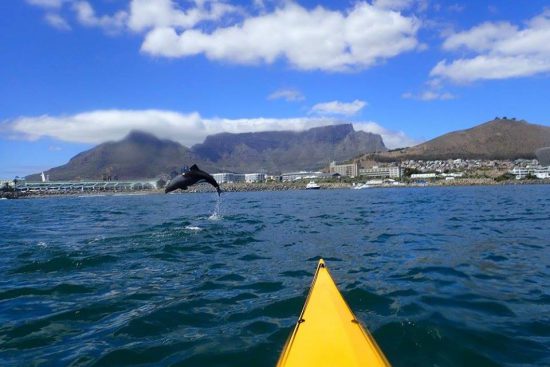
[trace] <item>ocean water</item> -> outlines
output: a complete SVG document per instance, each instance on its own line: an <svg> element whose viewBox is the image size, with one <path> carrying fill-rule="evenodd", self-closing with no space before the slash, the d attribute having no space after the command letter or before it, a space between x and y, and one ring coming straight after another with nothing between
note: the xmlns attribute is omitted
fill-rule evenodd
<svg viewBox="0 0 550 367"><path fill-rule="evenodd" d="M529 366L550 365L550 185L513 186L224 193L219 203L216 194L75 197L0 201L0 366L120 366L129 365L190 366L273 366L301 310L318 260L322 256L357 317L371 331L393 366Z"/></svg>

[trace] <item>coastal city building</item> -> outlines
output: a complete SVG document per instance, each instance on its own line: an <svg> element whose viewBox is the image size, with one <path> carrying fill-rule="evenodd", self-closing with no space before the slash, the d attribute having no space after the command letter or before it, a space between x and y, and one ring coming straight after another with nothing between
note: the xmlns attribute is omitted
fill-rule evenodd
<svg viewBox="0 0 550 367"><path fill-rule="evenodd" d="M245 175L243 174L231 173L216 173L212 175L216 181L220 184L225 183L229 183L244 182L245 180Z"/></svg>
<svg viewBox="0 0 550 367"><path fill-rule="evenodd" d="M436 173L423 173L419 174L413 174L411 175L411 179L433 179L438 177L438 174Z"/></svg>
<svg viewBox="0 0 550 367"><path fill-rule="evenodd" d="M528 166L526 167L515 167L509 172L517 179L524 179L530 176L535 177L541 179L545 179L550 178L550 166L545 167L537 166Z"/></svg>
<svg viewBox="0 0 550 367"><path fill-rule="evenodd" d="M321 172L301 171L299 172L293 172L285 173L281 174L281 181L286 182L294 181L298 180L307 179L315 179L323 177L325 175Z"/></svg>
<svg viewBox="0 0 550 367"><path fill-rule="evenodd" d="M14 185L14 180L6 179L0 179L0 187L13 187Z"/></svg>
<svg viewBox="0 0 550 367"><path fill-rule="evenodd" d="M337 164L334 161L330 163L329 168L329 172L331 175L334 174L339 174L340 176L351 177L357 177L359 172L358 164L356 163L344 164Z"/></svg>
<svg viewBox="0 0 550 367"><path fill-rule="evenodd" d="M365 168L359 169L359 176L365 176L369 178L395 178L399 179L403 177L405 171L399 166L387 166L385 167L375 166L371 168Z"/></svg>
<svg viewBox="0 0 550 367"><path fill-rule="evenodd" d="M264 173L248 173L244 175L245 177L245 182L250 183L264 182L266 179L266 174Z"/></svg>

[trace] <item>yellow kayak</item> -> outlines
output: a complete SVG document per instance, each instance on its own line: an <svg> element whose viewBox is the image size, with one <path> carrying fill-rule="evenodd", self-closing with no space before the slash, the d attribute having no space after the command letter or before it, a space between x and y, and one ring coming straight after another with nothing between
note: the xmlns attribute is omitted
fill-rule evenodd
<svg viewBox="0 0 550 367"><path fill-rule="evenodd" d="M281 367L296 366L302 367L313 366L317 367L328 366L389 366L389 363L369 332L362 327L340 293L322 258L318 265L310 290L300 317L281 354L277 366Z"/></svg>

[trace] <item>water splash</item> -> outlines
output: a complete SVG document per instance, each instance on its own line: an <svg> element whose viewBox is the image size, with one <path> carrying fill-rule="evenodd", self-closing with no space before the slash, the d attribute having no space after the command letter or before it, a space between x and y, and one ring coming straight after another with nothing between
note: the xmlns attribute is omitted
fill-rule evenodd
<svg viewBox="0 0 550 367"><path fill-rule="evenodd" d="M217 195L217 199L216 204L214 210L214 212L210 215L209 220L219 220L223 219L222 214L222 209L221 211L222 203L222 197L221 195Z"/></svg>

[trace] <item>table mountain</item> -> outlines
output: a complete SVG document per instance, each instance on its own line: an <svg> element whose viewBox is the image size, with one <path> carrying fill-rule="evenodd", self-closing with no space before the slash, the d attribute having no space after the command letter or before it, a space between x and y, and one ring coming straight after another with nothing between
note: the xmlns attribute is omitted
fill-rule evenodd
<svg viewBox="0 0 550 367"><path fill-rule="evenodd" d="M195 145L190 149L176 142L159 139L151 134L138 131L133 131L121 141L104 143L76 155L65 165L51 169L45 173L49 175L51 180L98 179L110 178L117 179L152 178L175 171L186 165L197 164L203 169L212 172L252 172L262 170L273 173L296 170L317 169L327 165L330 160L347 160L365 152L377 152L386 150L380 135L354 130L351 124L317 127L302 132L280 131L235 134L225 133L208 136L202 144ZM26 177L30 180L40 180L37 174Z"/></svg>
<svg viewBox="0 0 550 367"><path fill-rule="evenodd" d="M199 156L210 161L224 171L247 172L263 170L270 172L277 172L318 169L327 165L332 160L340 161L350 159L358 154L368 152L378 152L387 150L380 135L355 130L351 124L342 124L314 128L304 131L283 131L261 132L234 134L224 133L208 136L203 143L193 146L192 150Z"/></svg>

